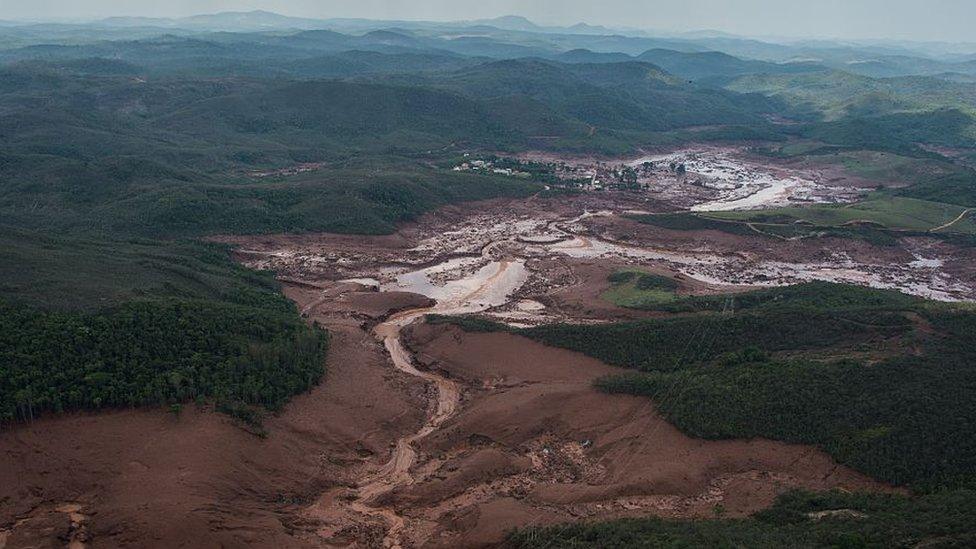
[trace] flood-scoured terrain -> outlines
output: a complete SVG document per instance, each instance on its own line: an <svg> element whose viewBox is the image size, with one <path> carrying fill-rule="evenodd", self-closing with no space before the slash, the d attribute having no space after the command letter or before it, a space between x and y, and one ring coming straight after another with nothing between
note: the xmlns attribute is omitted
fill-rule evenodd
<svg viewBox="0 0 976 549"><path fill-rule="evenodd" d="M718 505L736 517L756 511L789 488L876 490L892 489L840 466L816 449L761 440L709 442L690 439L660 418L646 401L596 392L592 381L616 370L597 361L504 333L469 333L453 327L425 325L424 315L477 313L516 327L556 322L597 323L640 317L643 313L616 307L600 298L614 269L635 266L675 278L686 292L698 294L737 292L749 288L821 280L887 288L943 301L975 300L974 281L947 267L969 264L968 250L923 237L904 238L895 246L878 246L855 239L785 240L750 234L670 230L634 221L635 210L651 215L661 207L641 196L584 194L554 198L488 202L442 210L388 237L358 238L323 235L228 240L238 245L241 259L252 266L278 271L285 280L315 281L326 288L338 281L358 287L357 292L421 294L437 304L403 311L376 325L364 325L387 350L392 367L427 387L426 421L391 443L389 452L377 456L349 486L328 490L303 512L311 540L345 544L367 529L379 544L398 546L496 543L510 527L635 515L705 517ZM336 318L312 306L306 314L327 324Z"/></svg>
<svg viewBox="0 0 976 549"><path fill-rule="evenodd" d="M377 1L342 5L368 18L331 18L320 2L306 2L303 17L268 12L259 0L247 11L193 13L194 1L166 7L175 17L144 17L139 2L100 1L104 19L70 20L85 2L0 0L0 57L0 549L197 548L415 548L976 546L976 175L976 43L750 38L729 27L763 27L776 9L736 9L748 24L703 31L690 8L680 36L637 27L661 17L655 2L601 2L600 20L553 27L483 2L474 8L396 2L401 20L369 19ZM918 13L962 24L975 18L925 5ZM550 3L561 19L575 17L568 2L537 0L530 7ZM846 14L852 28L873 28L866 12ZM927 26L948 41L953 29L933 20ZM840 19L847 2L816 9ZM922 16L908 26L927 33Z"/></svg>
<svg viewBox="0 0 976 549"><path fill-rule="evenodd" d="M711 231L672 231L638 223L630 218L626 203L615 208L584 198L575 203L570 199L534 204L504 205L489 213L475 211L442 227L440 221L414 228L418 241L408 249L343 250L337 247L319 249L314 243L277 243L263 250L245 248L242 252L254 266L298 274L303 272L328 273L344 280L358 280L385 290L409 291L443 301L472 290L493 273L493 263L504 257L514 262L514 268L506 272L507 290L515 291L525 283L534 288L557 289L561 284L541 264L562 260L593 261L665 268L706 285L735 287L787 285L802 281L819 280L898 290L910 294L943 301L976 300L973 281L946 268L969 262L969 250L922 238L905 238L896 246L877 246L851 239L777 240L757 233L755 237L730 235ZM506 304L502 295L489 291L479 303L490 308Z"/></svg>
<svg viewBox="0 0 976 549"><path fill-rule="evenodd" d="M423 315L483 312L517 324L573 320L577 315L559 308L557 294L562 285L538 282L562 266L569 271L568 285L582 283L579 260L601 257L609 262L662 261L673 256L653 251L629 257L617 246L595 238L572 235L573 226L606 213L541 220L520 219L494 225L484 231L457 229L418 239L405 252L426 252L413 260L417 268L386 264L361 283L366 290L422 293L438 303L397 313L371 329L388 353L393 367L428 387L427 421L392 443L389 454L380 456L349 486L326 490L304 513L309 540L345 544L367 529L372 539L389 547L478 545L499 542L509 528L571 520L652 514L680 517L708 516L719 503L733 515L747 514L769 504L778 493L791 488L885 490L889 488L835 464L828 456L809 448L767 441L709 442L692 440L664 421L642 399L601 394L591 382L615 370L597 361L508 334L469 334L458 329L423 324ZM302 254L262 253L252 249L245 252L252 261L290 272L289 276L315 276L280 263L282 255L299 259ZM561 232L567 237L553 244L525 244L509 228ZM307 314L327 324L329 315L312 307ZM363 276L352 259L338 262L351 267L348 273ZM378 257L392 257L395 250L378 245ZM447 250L436 245L441 237L453 242ZM589 295L584 288L572 299Z"/></svg>
<svg viewBox="0 0 976 549"><path fill-rule="evenodd" d="M976 300L972 249L922 235L907 236L887 245L837 237L781 239L750 230L737 234L706 229L669 229L635 219L717 204L753 207L742 201L765 201L767 181L758 186L716 187L669 202L669 191L598 192L497 200L443 208L382 237L321 234L224 237L248 267L273 270L304 317L329 329L333 339L325 383L268 420L266 441L211 413L189 411L163 429L154 413L133 411L53 422L50 430L18 434L7 457L12 463L29 451L37 455L32 473L8 478L17 493L31 493L21 478L79 479L76 484L47 484L37 493L65 495L56 502L24 500L23 521L2 536L17 542L35 540L43 527L77 539L129 540L154 530L173 540L164 519L205 503L200 496L216 484L223 496L209 508L208 523L190 523L181 537L244 545L264 536L279 546L455 547L498 543L510 528L621 516L712 517L719 506L729 517L745 516L769 505L777 495L791 489L897 490L840 465L817 448L763 440L704 441L691 438L665 421L645 398L605 394L593 387L594 380L620 370L597 360L508 333L478 333L424 322L427 314L454 315L476 313L517 328L550 323L602 323L648 317L652 312L621 308L603 298L610 273L633 266L675 280L682 295L706 295L819 280L888 288L943 301ZM164 495L153 506L161 520L125 522L145 511L133 507L150 495L145 490ZM195 472L165 486L146 482L152 471ZM92 492L81 489L108 470L120 479L108 489ZM239 449L241 465L228 471L221 467L224 443ZM71 425L83 423L86 443L77 440ZM182 456L176 462L163 459L169 450ZM92 453L96 446L117 453Z"/></svg>

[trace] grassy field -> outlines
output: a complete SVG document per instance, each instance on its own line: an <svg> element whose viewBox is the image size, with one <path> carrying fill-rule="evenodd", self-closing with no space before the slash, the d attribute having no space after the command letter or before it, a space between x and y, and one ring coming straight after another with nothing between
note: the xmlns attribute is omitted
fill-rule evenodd
<svg viewBox="0 0 976 549"><path fill-rule="evenodd" d="M48 310L94 311L133 300L155 298L181 298L210 299L285 309L277 285L270 273L261 273L246 269L231 261L227 247L198 241L163 241L135 238L114 238L93 235L61 236L5 227L0 234L0 297L12 303L29 304Z"/></svg>
<svg viewBox="0 0 976 549"><path fill-rule="evenodd" d="M926 231L939 227L958 218L967 209L961 206L903 197L876 197L849 206L817 205L800 208L776 208L764 210L708 213L707 217L720 220L758 223L787 224L801 221L820 227L836 227L863 222L874 224L880 227L893 230ZM970 234L976 233L976 222L970 215L965 217L942 231Z"/></svg>
<svg viewBox="0 0 976 549"><path fill-rule="evenodd" d="M624 305L633 308L675 313L738 311L810 311L814 313L829 310L836 313L869 310L876 312L915 310L923 307L927 303L917 298L892 290L878 290L855 286L816 281L789 286L766 288L735 294L695 295L680 296L674 295L671 299L654 301L650 300L638 304Z"/></svg>
<svg viewBox="0 0 976 549"><path fill-rule="evenodd" d="M678 285L675 281L669 278L644 272L638 269L629 269L616 272L608 278L612 286L602 294L602 298L614 304L622 307L641 308L675 301L677 297L676 292Z"/></svg>
<svg viewBox="0 0 976 549"><path fill-rule="evenodd" d="M886 152L868 151L845 151L820 159L826 162L839 164L849 173L856 176L881 182L911 182L934 176L947 175L955 171L952 166L938 160L914 158Z"/></svg>

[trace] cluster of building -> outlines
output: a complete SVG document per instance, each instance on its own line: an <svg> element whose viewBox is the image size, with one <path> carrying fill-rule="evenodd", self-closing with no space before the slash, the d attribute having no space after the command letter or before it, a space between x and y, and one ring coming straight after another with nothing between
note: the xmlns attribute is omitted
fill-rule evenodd
<svg viewBox="0 0 976 549"><path fill-rule="evenodd" d="M257 178L274 177L285 177L318 170L324 167L326 163L320 162L313 163L301 163L281 169L261 171L253 171L247 172L248 176Z"/></svg>
<svg viewBox="0 0 976 549"><path fill-rule="evenodd" d="M455 171L479 171L501 175L525 178L531 177L531 173L514 169L509 167L497 167L494 162L487 160L475 160L468 162L464 162L452 169Z"/></svg>
<svg viewBox="0 0 976 549"><path fill-rule="evenodd" d="M658 163L647 161L637 164L610 164L598 161L588 162L524 162L517 159L492 157L488 159L466 160L453 168L454 171L475 171L531 179L543 182L550 186L575 188L586 191L621 190L648 190L654 181L666 177L681 177L687 172L684 163Z"/></svg>

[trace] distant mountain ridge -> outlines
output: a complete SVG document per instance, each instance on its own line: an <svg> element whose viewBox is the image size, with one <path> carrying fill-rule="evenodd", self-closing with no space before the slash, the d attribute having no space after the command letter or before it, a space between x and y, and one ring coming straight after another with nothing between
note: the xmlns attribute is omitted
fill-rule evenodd
<svg viewBox="0 0 976 549"><path fill-rule="evenodd" d="M44 46L45 52L58 57L66 51L57 47L92 47L91 57L112 57L112 46L103 43L148 40L165 34L188 37L226 45L248 43L245 47L253 50L255 45L310 49L325 53L354 49L395 53L431 53L493 58L539 57L572 63L625 62L638 55L685 79L715 85L743 74L801 72L815 65L875 78L885 78L923 75L964 82L976 77L976 45L869 41L783 40L779 42L751 39L716 30L653 33L635 29L618 29L584 23L567 26L546 26L519 15L449 22L337 18L323 19L287 16L265 10L224 12L179 18L113 17L90 23L32 23L0 22L0 59L19 59L18 48ZM646 57L648 50L675 51L660 59ZM681 56L694 53L701 56Z"/></svg>
<svg viewBox="0 0 976 549"><path fill-rule="evenodd" d="M420 28L462 26L487 26L503 30L533 32L555 32L587 34L611 34L615 32L605 27L589 25L583 22L567 27L538 25L524 16L506 15L493 18L475 20L442 22L432 21L410 21L358 19L325 19L294 17L263 10L231 11L177 18L129 17L118 16L97 20L95 24L114 27L143 27L182 28L202 30L249 31L266 30L285 30L290 29L307 30L322 29L351 24L364 27L387 26L403 26Z"/></svg>
<svg viewBox="0 0 976 549"><path fill-rule="evenodd" d="M231 30L310 29L326 28L325 20L292 17L262 10L255 10L246 12L222 12L214 14L205 14L179 18L114 17L103 19L96 22L108 26L149 26L169 28L183 28L213 30Z"/></svg>

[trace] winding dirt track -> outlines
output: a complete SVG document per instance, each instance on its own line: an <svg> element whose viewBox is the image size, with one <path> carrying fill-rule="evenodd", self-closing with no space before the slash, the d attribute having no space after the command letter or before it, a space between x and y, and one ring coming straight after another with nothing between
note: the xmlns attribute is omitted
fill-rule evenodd
<svg viewBox="0 0 976 549"><path fill-rule="evenodd" d="M400 336L401 330L428 313L449 313L469 309L471 301L484 293L501 280L512 263L508 261L500 261L496 272L486 279L478 288L456 299L439 303L433 307L414 309L398 313L376 327L374 333L382 340L394 366L401 371L435 385L437 392L436 408L417 432L399 439L389 461L376 473L361 483L358 492L359 499L350 505L353 510L366 515L380 517L389 525L384 541L384 547L401 548L401 535L405 521L392 507L371 505L373 501L399 487L412 484L414 480L410 474L410 469L416 463L417 454L413 445L433 432L457 412L460 401L461 388L458 383L429 371L422 371L416 368L412 356L403 346ZM485 247L485 254L494 243Z"/></svg>
<svg viewBox="0 0 976 549"><path fill-rule="evenodd" d="M974 211L976 211L976 209L972 208L968 208L959 214L955 219L937 227L930 229L929 232L936 232L950 227L963 219L965 216Z"/></svg>

